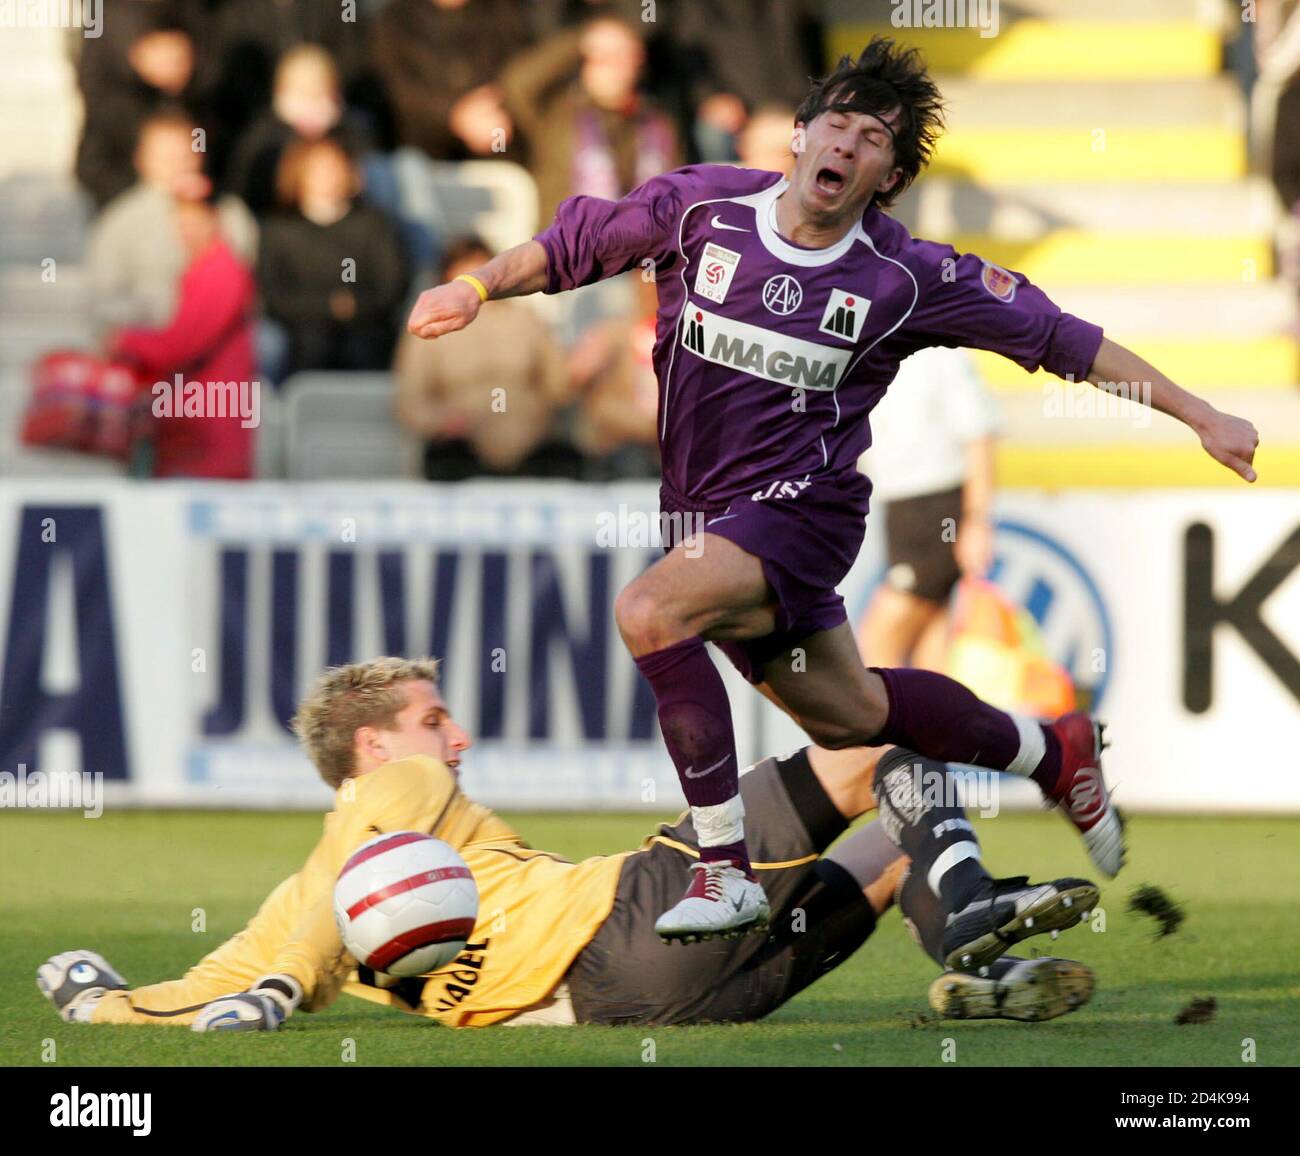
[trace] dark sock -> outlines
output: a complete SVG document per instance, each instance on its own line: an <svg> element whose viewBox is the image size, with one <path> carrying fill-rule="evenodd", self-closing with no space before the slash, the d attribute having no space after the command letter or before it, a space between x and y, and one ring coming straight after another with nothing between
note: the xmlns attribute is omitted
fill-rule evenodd
<svg viewBox="0 0 1300 1156"><path fill-rule="evenodd" d="M947 914L941 901L935 896L922 875L912 866L905 877L898 894L898 904L902 915L914 938L925 953L942 966L946 966L942 943L946 924Z"/></svg>
<svg viewBox="0 0 1300 1156"><path fill-rule="evenodd" d="M909 750L897 749L880 758L873 783L884 833L911 859L911 875L929 887L932 875L946 914L964 907L989 877L978 857L978 840L962 808L955 804L955 780L945 764L920 757Z"/></svg>
<svg viewBox="0 0 1300 1156"><path fill-rule="evenodd" d="M1042 735L1042 753L1036 756L1026 745L1013 716L990 706L957 681L935 672L911 669L870 667L884 680L889 698L889 714L883 730L873 739L873 745L893 744L913 750L929 758L1002 770L1033 778L1046 793L1054 790L1061 768L1061 745L1051 728L1035 722L1025 722Z"/></svg>
<svg viewBox="0 0 1300 1156"><path fill-rule="evenodd" d="M944 967L944 953L942 949L942 939L946 924L947 913L924 880L909 873L901 886L898 898L900 911L914 937L926 953ZM987 965L987 977L1000 981L1015 964L1023 961L1020 957L1004 956Z"/></svg>
<svg viewBox="0 0 1300 1156"><path fill-rule="evenodd" d="M687 802L694 807L711 807L725 802L738 794L738 773L730 706L723 680L710 658L702 639L691 638L634 659L652 689L658 708L658 718L667 750L675 765Z"/></svg>

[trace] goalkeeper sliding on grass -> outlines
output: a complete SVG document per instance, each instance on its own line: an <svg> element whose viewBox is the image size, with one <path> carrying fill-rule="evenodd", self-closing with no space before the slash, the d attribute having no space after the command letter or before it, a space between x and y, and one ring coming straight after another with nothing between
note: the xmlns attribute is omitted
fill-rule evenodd
<svg viewBox="0 0 1300 1156"><path fill-rule="evenodd" d="M293 725L312 761L337 794L320 841L300 871L277 886L245 928L177 979L132 990L105 959L90 951L65 951L38 968L38 985L68 1023L189 1025L199 1030L274 1030L296 1010L319 1011L343 991L460 1028L509 1023L675 1024L756 1020L770 1013L853 954L895 900L927 954L950 969L931 987L931 1002L943 1015L1052 1019L1089 999L1093 975L1083 964L1057 958L1015 959L1006 950L1027 936L1078 924L1098 897L1095 885L1076 878L1034 885L1025 878L995 880L984 870L973 829L952 799L950 774L944 765L893 747L832 752L813 747L756 764L740 779L757 871L774 914L769 935L712 940L691 952L678 951L658 937L653 925L665 902L682 889L700 852L689 817L662 827L637 850L575 863L529 846L497 815L463 795L457 784L460 756L472 740L452 719L437 688L437 662L386 658L328 670L301 704ZM401 830L428 832L457 848L473 872L480 895L479 919L463 952L450 965L428 976L400 980L359 967L342 946L332 913L333 883L352 851L376 834ZM879 799L881 818L826 849Z"/></svg>

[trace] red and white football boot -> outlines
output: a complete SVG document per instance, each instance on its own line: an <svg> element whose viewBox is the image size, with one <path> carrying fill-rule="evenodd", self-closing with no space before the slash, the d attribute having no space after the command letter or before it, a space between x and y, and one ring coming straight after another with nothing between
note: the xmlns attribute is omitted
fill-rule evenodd
<svg viewBox="0 0 1300 1156"><path fill-rule="evenodd" d="M1091 859L1098 869L1110 878L1116 876L1125 861L1125 844L1121 819L1109 796L1101 767L1101 752L1104 746L1103 725L1080 710L1062 716L1050 725L1061 745L1062 757L1061 772L1054 791L1045 793L1048 800L1058 805L1081 834Z"/></svg>
<svg viewBox="0 0 1300 1156"><path fill-rule="evenodd" d="M656 921L655 930L666 941L697 942L717 936L735 938L752 931L765 931L770 919L770 908L762 886L730 862L724 861L692 864L693 878L682 899Z"/></svg>

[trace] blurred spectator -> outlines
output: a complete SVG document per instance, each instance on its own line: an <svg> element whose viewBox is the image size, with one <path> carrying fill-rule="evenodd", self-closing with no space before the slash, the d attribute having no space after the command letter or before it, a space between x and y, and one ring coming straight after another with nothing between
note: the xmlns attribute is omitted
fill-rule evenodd
<svg viewBox="0 0 1300 1156"><path fill-rule="evenodd" d="M358 200L361 184L360 172L342 144L333 137L314 141L297 141L286 149L279 168L278 191L282 210L264 220L257 274L266 316L283 328L288 344L282 365L265 366L275 381L303 369L368 370L388 368L397 330L397 312L407 293L409 275L394 225L383 213Z"/></svg>
<svg viewBox="0 0 1300 1156"><path fill-rule="evenodd" d="M652 362L656 328L657 287L654 281L636 273L627 275L636 282L636 317L610 321L592 327L582 336L570 354L569 371L574 387L582 396L574 440L588 460L585 475L589 480L659 476L657 437L658 384Z"/></svg>
<svg viewBox="0 0 1300 1156"><path fill-rule="evenodd" d="M485 302L473 327L429 343L405 333L399 346L395 367L397 420L425 444L424 473L429 480L458 481L480 475L578 477L581 472L581 455L560 435L561 409L570 399L570 387L562 354L543 322L529 306L515 300ZM472 238L450 243L446 251L443 277L446 281L481 267L493 254L482 241Z"/></svg>
<svg viewBox="0 0 1300 1156"><path fill-rule="evenodd" d="M141 126L133 155L135 183L108 203L91 227L87 250L88 309L99 330L123 325L156 327L165 324L175 311L177 285L189 259L174 222L176 197L203 197L211 185L202 171L202 155L193 149L194 121L181 109L166 109L153 113ZM219 225L227 242L240 259L251 264L256 250L256 225L244 205L233 197L222 197L218 204Z"/></svg>
<svg viewBox="0 0 1300 1156"><path fill-rule="evenodd" d="M504 109L497 78L510 58L529 44L528 27L515 0L394 0L374 19L373 58L396 115L398 143L421 149L434 159L456 160L502 153L511 138L512 124Z"/></svg>
<svg viewBox="0 0 1300 1156"><path fill-rule="evenodd" d="M252 425L260 412L253 351L252 316L255 292L251 273L221 237L219 215L212 205L201 199L179 201L171 220L189 262L180 280L175 315L162 328L130 328L119 331L109 343L110 355L135 364L144 380L163 383L153 402L153 476L242 479L252 476ZM174 381L179 374L186 389L184 410L176 413ZM194 383L205 387L200 398Z"/></svg>
<svg viewBox="0 0 1300 1156"><path fill-rule="evenodd" d="M501 77L507 108L526 139L532 171L539 189L539 221L550 222L559 203L570 195L590 195L616 200L647 179L679 164L676 134L668 117L651 106L639 91L645 60L645 49L636 26L619 19L601 16L574 30L562 33L517 58Z"/></svg>
<svg viewBox="0 0 1300 1156"><path fill-rule="evenodd" d="M579 25L596 15L615 15L630 23L650 23L644 19L648 9L643 0L530 0L531 27L536 40L540 41L566 29ZM665 0L656 6L654 23L658 25L661 12L667 17L665 24L671 19L669 0Z"/></svg>
<svg viewBox="0 0 1300 1156"><path fill-rule="evenodd" d="M1279 276L1292 286L1293 291L1300 288L1300 73L1296 73L1281 91L1276 108L1275 131L1271 159L1271 174L1273 183L1287 214L1279 224L1276 236Z"/></svg>
<svg viewBox="0 0 1300 1156"><path fill-rule="evenodd" d="M1300 71L1281 92L1276 111L1276 128L1272 158L1272 179L1284 207L1290 213L1300 217Z"/></svg>
<svg viewBox="0 0 1300 1156"><path fill-rule="evenodd" d="M338 69L329 53L318 45L301 44L287 50L276 66L272 105L254 121L236 147L227 177L227 187L240 196L254 213L260 215L276 204L276 176L280 160L286 147L295 140L318 140L336 128L343 118L344 106Z"/></svg>
<svg viewBox="0 0 1300 1156"><path fill-rule="evenodd" d="M810 76L822 73L825 53L818 5L814 0L768 0L758 5L749 0L689 0L673 7L664 27L671 40L672 81L691 124L692 143L699 158L707 162L733 162L738 157L738 138L750 113L763 104L799 104L806 93Z"/></svg>
<svg viewBox="0 0 1300 1156"><path fill-rule="evenodd" d="M271 103L274 72L281 56L296 45L312 42L328 51L339 72L345 103L371 121L367 132L385 141L388 115L382 90L370 67L368 44L371 22L367 11L372 5L342 3L338 0L218 0L212 20L211 43L204 48L213 61L213 99L222 116L224 134L233 143ZM225 177L224 163L218 157L213 174Z"/></svg>
<svg viewBox="0 0 1300 1156"><path fill-rule="evenodd" d="M996 406L965 351L927 347L904 360L886 396L871 413L872 447L863 457L862 466L873 482L872 503L884 502L889 568L860 625L859 644L865 661L875 665L942 669L947 645L948 598L960 577L983 578L992 562L993 441L999 422Z"/></svg>
<svg viewBox="0 0 1300 1156"><path fill-rule="evenodd" d="M1276 138L1286 131L1279 118L1279 98L1300 72L1300 3L1295 0L1258 0L1252 39L1257 73L1250 95L1250 138L1253 155L1265 172L1272 168L1271 151Z"/></svg>
<svg viewBox="0 0 1300 1156"><path fill-rule="evenodd" d="M746 167L778 172L788 176L793 165L792 143L795 120L795 107L782 105L763 105L756 109L748 118L737 140L739 163Z"/></svg>
<svg viewBox="0 0 1300 1156"><path fill-rule="evenodd" d="M85 118L75 166L77 180L87 189L98 208L130 186L133 182L132 153L143 122L162 107L184 105L192 115L201 113L203 105L195 77L195 49L190 29L180 19L173 4L125 0L113 9L102 37L83 39L77 71L85 108Z"/></svg>

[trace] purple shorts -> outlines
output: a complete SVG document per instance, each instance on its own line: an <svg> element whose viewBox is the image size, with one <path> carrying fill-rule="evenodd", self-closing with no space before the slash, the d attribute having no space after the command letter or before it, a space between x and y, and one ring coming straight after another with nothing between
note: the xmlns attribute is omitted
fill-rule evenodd
<svg viewBox="0 0 1300 1156"><path fill-rule="evenodd" d="M843 600L836 589L854 563L864 538L871 483L864 475L855 471L809 482L774 482L720 507L703 505L662 483L660 493L661 514L697 516L678 524L688 531L699 530L725 538L759 559L777 604L775 632L757 639L715 643L751 684L763 681L762 668L768 661L787 652L801 640L847 621ZM665 551L677 541L665 533Z"/></svg>

